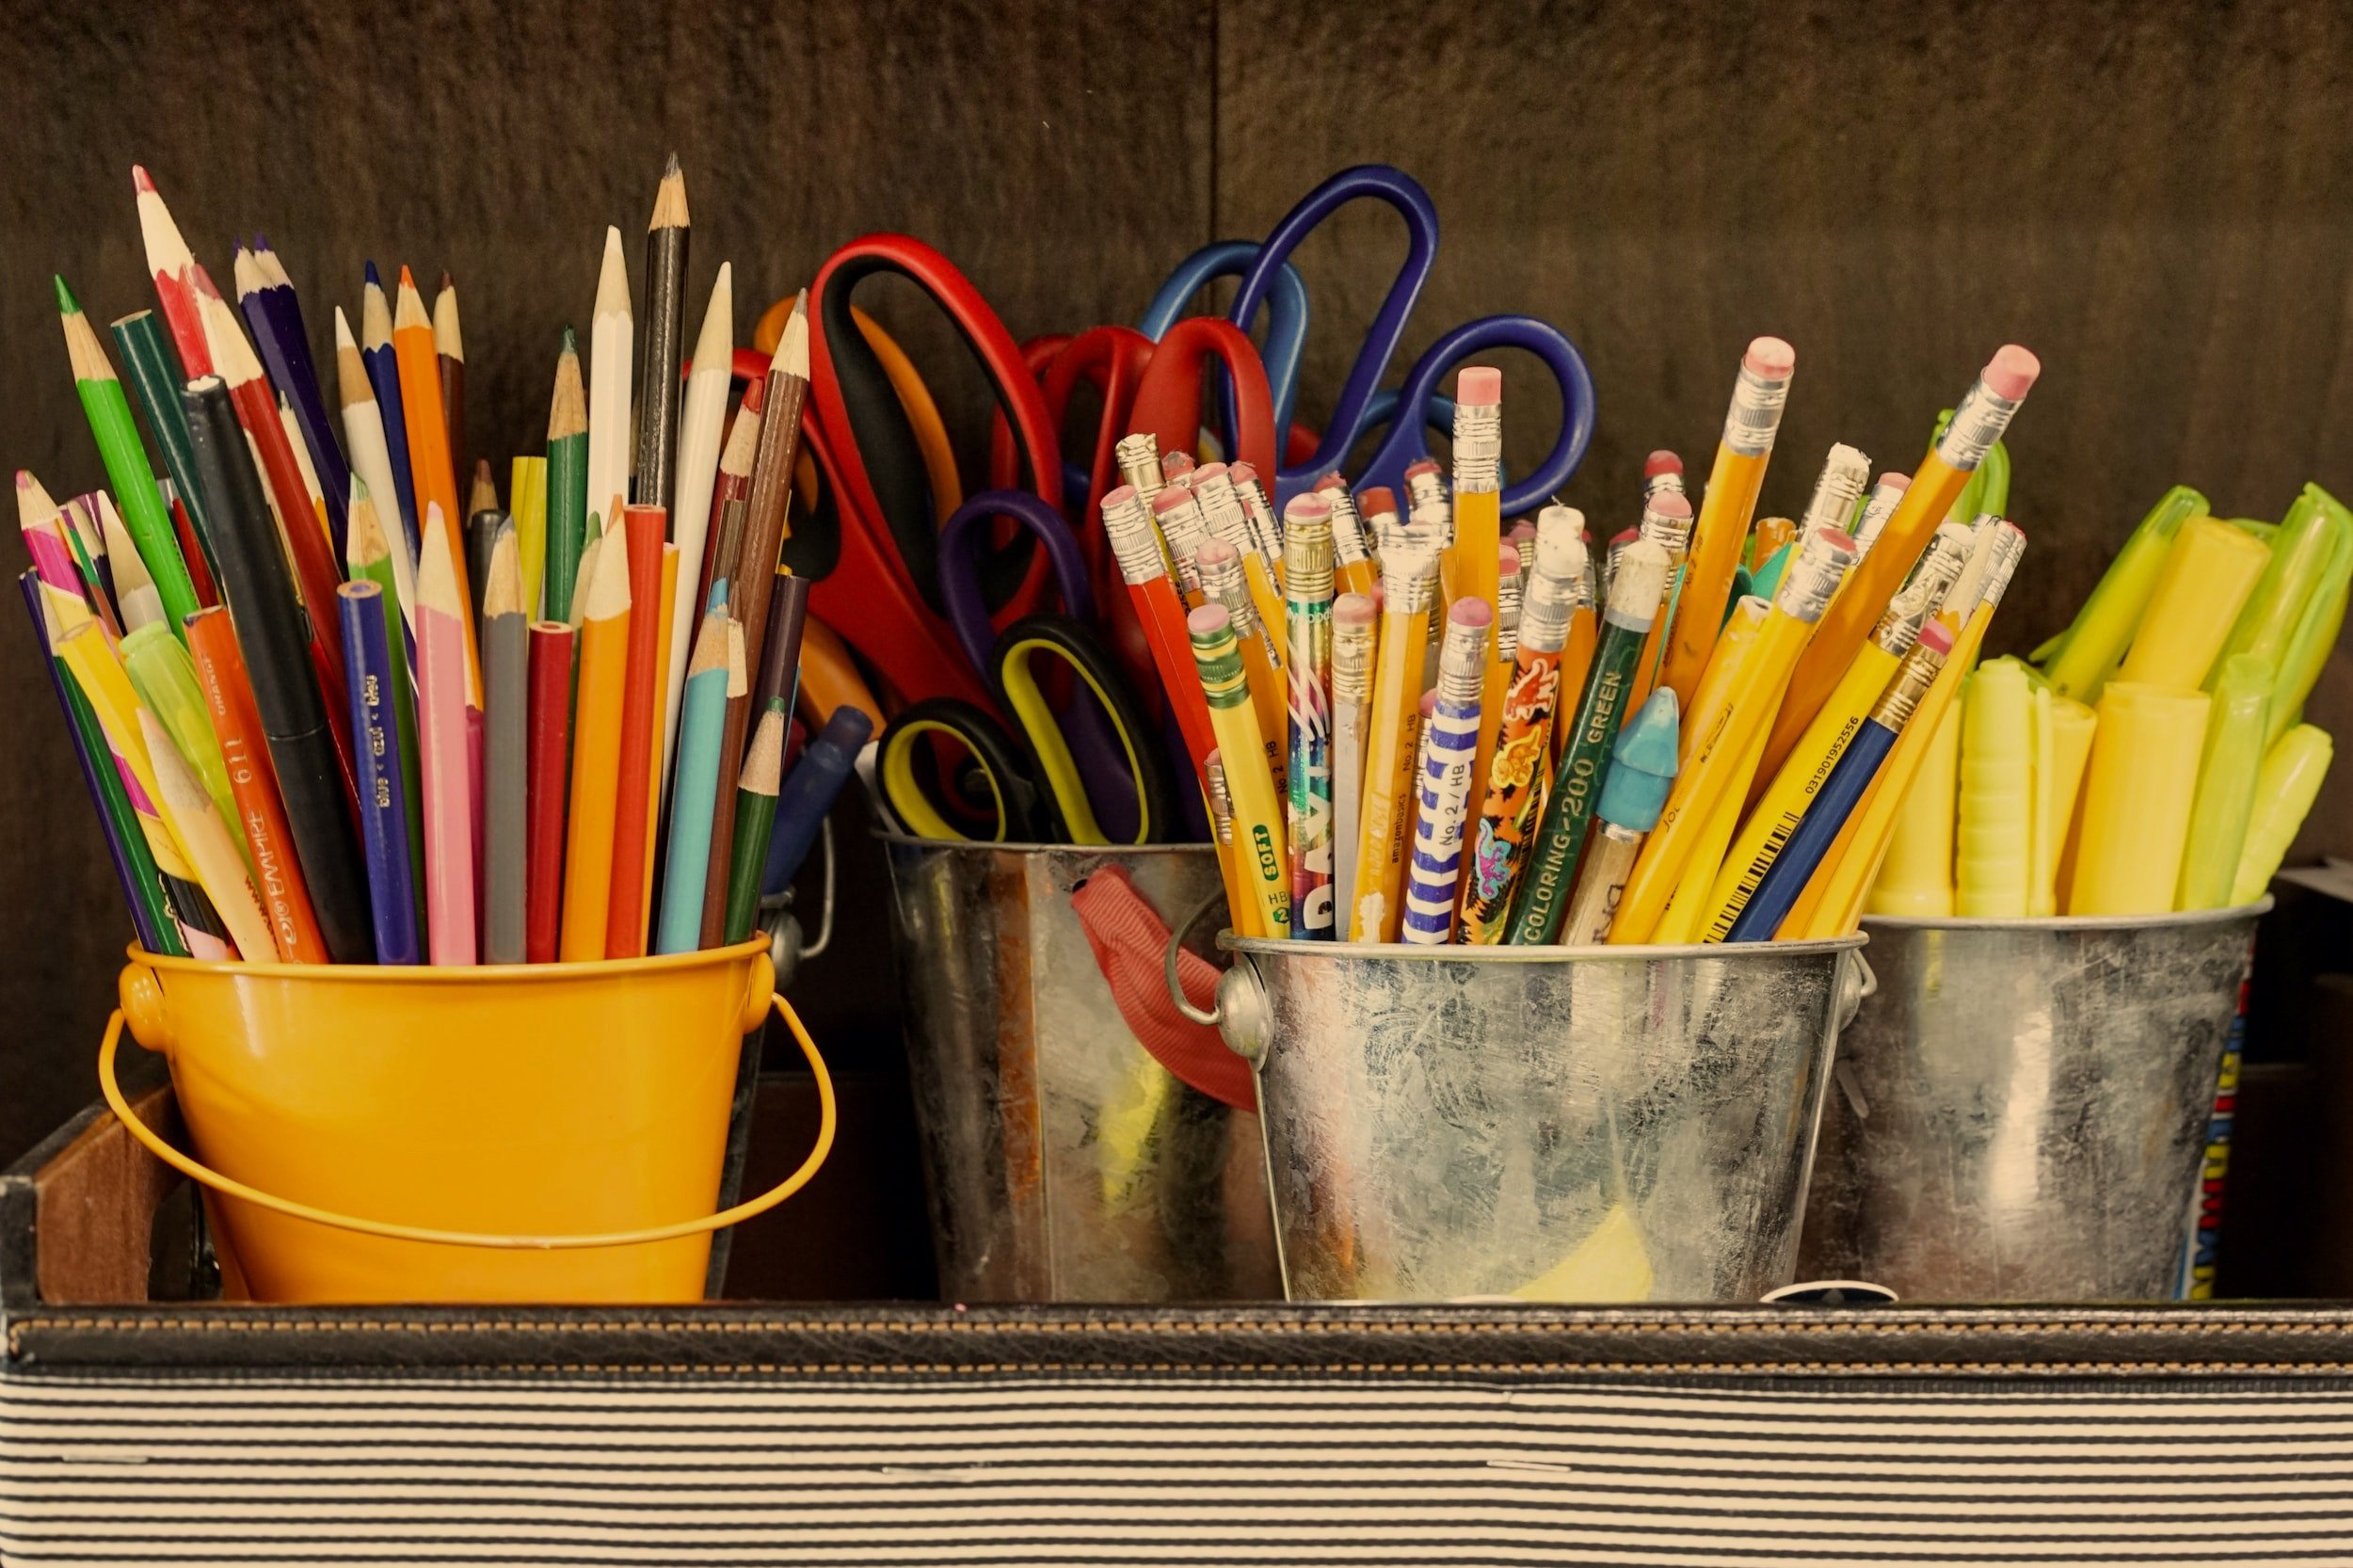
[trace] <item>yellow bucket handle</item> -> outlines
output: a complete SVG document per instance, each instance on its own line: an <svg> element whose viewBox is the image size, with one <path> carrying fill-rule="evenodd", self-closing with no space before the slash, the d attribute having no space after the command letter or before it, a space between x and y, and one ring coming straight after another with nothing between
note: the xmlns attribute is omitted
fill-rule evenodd
<svg viewBox="0 0 2353 1568"><path fill-rule="evenodd" d="M731 1225L769 1211L804 1187L823 1164L836 1135L836 1096L825 1064L798 1016L780 994L771 994L771 1003L789 1027L814 1076L820 1102L820 1125L812 1151L794 1173L761 1195L708 1217L632 1231L576 1236L497 1236L427 1228L345 1216L266 1193L213 1170L170 1145L133 1112L116 1079L115 1062L126 1017L120 1008L111 1015L99 1055L99 1074L104 1096L116 1116L148 1150L186 1176L220 1192L295 1218L352 1232L387 1239L436 1244L514 1250L580 1250L661 1242Z"/></svg>

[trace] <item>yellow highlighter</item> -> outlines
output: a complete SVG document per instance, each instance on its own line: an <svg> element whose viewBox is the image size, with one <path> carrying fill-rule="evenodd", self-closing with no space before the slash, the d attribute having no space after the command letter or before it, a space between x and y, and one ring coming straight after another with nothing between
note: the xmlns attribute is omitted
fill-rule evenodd
<svg viewBox="0 0 2353 1568"><path fill-rule="evenodd" d="M1941 524L1913 578L1889 604L1868 640L1774 777L1744 792L1757 802L1705 891L1705 923L1713 941L1722 941L1875 705L1966 563L1972 536L1965 525Z"/></svg>
<svg viewBox="0 0 2353 1568"><path fill-rule="evenodd" d="M1827 528L1808 536L1784 580L1749 656L1754 672L1740 689L1726 694L1713 711L1696 711L1692 741L1669 802L1630 875L1609 939L1615 946L1648 942L1724 789L1742 790L1739 770L1747 764L1758 727L1769 727L1806 642L1857 553L1850 536Z"/></svg>
<svg viewBox="0 0 2353 1568"><path fill-rule="evenodd" d="M2312 807L2329 764L2333 750L2329 735L2311 725L2298 725L2282 735L2265 754L2256 791L2256 798L2230 899L2233 904L2250 903L2264 894Z"/></svg>
<svg viewBox="0 0 2353 1568"><path fill-rule="evenodd" d="M1284 815L1268 772L1244 760L1232 760L1226 772L1232 800L1237 874L1256 908L1263 935L1282 938L1289 934L1289 872ZM1222 605L1209 603L1188 616L1189 633L1221 753L1228 760L1257 759L1265 753L1228 611Z"/></svg>
<svg viewBox="0 0 2353 1568"><path fill-rule="evenodd" d="M2241 530L2209 516L2186 521L2171 546L2117 679L2128 682L2195 689L2204 686L2213 664L2272 557L2268 546Z"/></svg>
<svg viewBox="0 0 2353 1568"><path fill-rule="evenodd" d="M2032 678L2030 671L2030 795L2029 800L2027 914L2033 918L2047 918L2057 914L2056 872L2063 828L2055 829L2055 777L2053 771L2056 744L2055 697L2047 684Z"/></svg>
<svg viewBox="0 0 2353 1568"><path fill-rule="evenodd" d="M2082 702L2052 693L2052 736L2047 760L2039 763L2051 785L2043 799L2047 813L2043 825L2052 855L2049 913L2060 913L2059 901L2072 879L2076 839L2080 829L2082 785L2097 724L2096 712Z"/></svg>
<svg viewBox="0 0 2353 1568"><path fill-rule="evenodd" d="M2120 680L2106 683L2098 709L2099 718L2084 789L2083 824L2066 904L2070 915L2140 915L2166 912L2173 906L2210 703L2207 694Z"/></svg>
<svg viewBox="0 0 2353 1568"><path fill-rule="evenodd" d="M1961 714L1958 707L1946 707L1929 742L1920 767L1896 816L1886 856L1865 903L1868 913L1919 919L1949 919L1954 913L1953 865Z"/></svg>
<svg viewBox="0 0 2353 1568"><path fill-rule="evenodd" d="M2216 680L2175 904L2183 911L2221 908L2228 904L2244 848L2264 757L2264 740L2275 671L2269 661L2252 652L2227 657Z"/></svg>
<svg viewBox="0 0 2353 1568"><path fill-rule="evenodd" d="M2185 487L2175 487L2149 512L2113 560L2066 632L2036 650L2034 658L2043 665L2057 694L2095 704L2102 686L2113 672L2141 622L2178 533L2189 519L2206 514L2205 497Z"/></svg>
<svg viewBox="0 0 2353 1568"><path fill-rule="evenodd" d="M1961 730L1955 861L1955 913L1962 918L2019 920L2028 916L2032 858L2032 691L2025 665L2013 659L1989 662L1965 680L1961 696Z"/></svg>

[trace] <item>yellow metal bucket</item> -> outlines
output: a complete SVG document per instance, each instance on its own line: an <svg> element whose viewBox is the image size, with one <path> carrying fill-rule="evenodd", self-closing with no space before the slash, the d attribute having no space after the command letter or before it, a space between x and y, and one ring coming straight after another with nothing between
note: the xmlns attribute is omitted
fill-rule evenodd
<svg viewBox="0 0 2353 1568"><path fill-rule="evenodd" d="M579 964L450 968L194 962L132 950L100 1055L101 1087L117 1116L157 1156L210 1189L224 1250L251 1298L273 1303L683 1303L701 1299L712 1230L773 1208L810 1179L829 1150L836 1120L830 1081L814 1044L775 989L766 942L758 939L729 948L656 958ZM815 1072L823 1110L816 1147L791 1178L760 1196L715 1215L742 1035L760 1025L774 1002ZM174 1148L135 1118L116 1080L115 1057L126 1016L136 1039L168 1057L177 1099L200 1161Z"/></svg>

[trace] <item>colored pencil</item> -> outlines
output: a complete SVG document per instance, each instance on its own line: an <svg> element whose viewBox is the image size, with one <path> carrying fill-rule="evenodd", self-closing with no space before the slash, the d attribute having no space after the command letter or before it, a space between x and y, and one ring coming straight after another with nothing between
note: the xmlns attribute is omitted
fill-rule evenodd
<svg viewBox="0 0 2353 1568"><path fill-rule="evenodd" d="M463 628L471 616L452 564L456 558L448 520L437 503L427 503L424 555L419 569L418 642L418 714L430 961L435 967L465 967L478 962L474 830L476 783L468 740Z"/></svg>
<svg viewBox="0 0 2353 1568"><path fill-rule="evenodd" d="M398 615L404 630L405 652L413 653L416 555L414 539L393 507L406 477L394 468L380 407L343 311L335 312L339 395L353 479L363 487L347 498L345 560L350 564L360 547L351 536L350 515L363 496L374 513L375 548L381 548L389 560Z"/></svg>
<svg viewBox="0 0 2353 1568"><path fill-rule="evenodd" d="M185 415L179 394L185 376L152 311L141 311L115 321L110 328L127 375L179 498L189 518L198 550L192 553L183 545L183 555L193 579L200 555L207 575L216 580L218 574L189 448ZM205 597L200 584L198 597Z"/></svg>
<svg viewBox="0 0 2353 1568"><path fill-rule="evenodd" d="M780 700L764 710L742 768L733 806L733 857L728 886L724 944L730 945L748 939L756 922L761 882L780 784L786 712Z"/></svg>
<svg viewBox="0 0 2353 1568"><path fill-rule="evenodd" d="M423 535L422 517L408 438L408 428L397 360L392 338L392 317L386 294L373 261L365 263L362 311L361 362L374 392L392 480L392 500L379 500L379 506L396 504L400 530L413 564L421 553ZM347 407L352 400L352 390L346 381L342 392ZM380 486L371 487L385 495Z"/></svg>
<svg viewBox="0 0 2353 1568"><path fill-rule="evenodd" d="M604 956L620 958L645 955L648 920L642 893L650 850L649 790L655 777L653 749L659 739L658 652L667 629L659 589L666 516L660 505L625 505L618 541L627 564L632 618L625 668Z"/></svg>
<svg viewBox="0 0 2353 1568"><path fill-rule="evenodd" d="M580 599L579 667L573 734L560 956L567 962L606 958L623 708L632 613L628 553L616 533L608 550L604 537L595 541L594 575Z"/></svg>
<svg viewBox="0 0 2353 1568"><path fill-rule="evenodd" d="M678 440L677 470L668 526L681 556L677 597L669 611L669 681L665 696L662 768L664 795L667 797L676 736L681 720L681 693L698 614L710 597L704 566L732 367L732 311L731 266L724 262L718 269L696 344L685 388Z"/></svg>
<svg viewBox="0 0 2353 1568"><path fill-rule="evenodd" d="M724 584L716 587L695 645L684 686L675 797L655 951L664 954L694 951L698 944L710 839L717 793L719 751L729 683L744 674L729 665L730 646Z"/></svg>
<svg viewBox="0 0 2353 1568"><path fill-rule="evenodd" d="M188 622L189 646L255 872L256 883L282 962L325 963L330 961L301 872L268 756L265 740L229 611L216 606L200 612Z"/></svg>
<svg viewBox="0 0 2353 1568"><path fill-rule="evenodd" d="M536 618L544 575L547 508L546 466L544 456L517 456L510 462L509 504L517 534L521 591L527 617Z"/></svg>
<svg viewBox="0 0 2353 1568"><path fill-rule="evenodd" d="M576 632L582 628L587 600L587 586L594 583L604 538L597 529L596 518L589 518L589 531L580 565L580 571L567 624Z"/></svg>
<svg viewBox="0 0 2353 1568"><path fill-rule="evenodd" d="M219 591L211 572L208 548L200 541L193 520L173 481L168 478L158 478L156 485L165 510L171 520L174 534L183 562L189 574L200 607L212 607L220 604Z"/></svg>
<svg viewBox="0 0 2353 1568"><path fill-rule="evenodd" d="M743 536L728 575L737 620L744 627L747 668L760 668L767 619L799 444L802 413L808 396L809 369L806 295L796 298L773 356L766 379L759 443L745 502ZM715 815L710 883L707 887L702 946L716 945L725 928L725 879L732 864L733 814L723 808ZM749 717L749 702L731 705L721 754L721 778L734 776Z"/></svg>
<svg viewBox="0 0 2353 1568"><path fill-rule="evenodd" d="M257 240L254 250L237 249L232 273L240 307L276 391L290 403L304 451L320 485L337 555L344 552L347 526L345 504L350 473L336 440L311 353L308 334L293 281L265 240Z"/></svg>
<svg viewBox="0 0 2353 1568"><path fill-rule="evenodd" d="M440 392L446 438L453 473L461 477L469 472L464 420L465 360L457 293L450 274L445 270L440 274L431 314L439 388Z"/></svg>
<svg viewBox="0 0 2353 1568"><path fill-rule="evenodd" d="M574 332L566 327L557 362L546 440L547 496L546 565L541 601L543 616L552 620L569 621L584 546L588 488L586 408Z"/></svg>
<svg viewBox="0 0 2353 1568"><path fill-rule="evenodd" d="M117 512L104 491L100 493L100 521L109 558L116 563L114 584L117 609L125 636L145 626L162 626L168 635L169 632L158 588Z"/></svg>
<svg viewBox="0 0 2353 1568"><path fill-rule="evenodd" d="M198 300L188 273L195 260L146 168L135 165L132 171L147 267L186 378L200 378L215 369Z"/></svg>
<svg viewBox="0 0 2353 1568"><path fill-rule="evenodd" d="M524 610L518 541L512 528L503 531L492 555L485 597L482 638L486 668L485 760L482 783L484 836L483 960L490 965L526 962L528 816L529 674L528 617Z"/></svg>
<svg viewBox="0 0 2353 1568"><path fill-rule="evenodd" d="M337 593L349 653L349 695L355 733L361 738L360 815L378 964L413 965L422 962L411 853L406 760L400 728L391 694L408 681L395 637L390 631L382 585L371 580L345 584Z"/></svg>
<svg viewBox="0 0 2353 1568"><path fill-rule="evenodd" d="M67 722L75 755L101 824L139 943L148 952L169 956L187 955L166 902L154 862L94 717L53 649L55 616L50 594L36 568L20 574L19 582L46 671Z"/></svg>
<svg viewBox="0 0 2353 1568"><path fill-rule="evenodd" d="M401 797L407 819L406 840L411 854L410 888L417 898L417 919L422 926L424 879L420 761L414 701L414 648L407 630L414 618L413 583L399 582L400 549L388 540L374 499L356 474L347 509L349 519L346 562L350 580L377 583L399 632L395 635L392 660L392 699L402 769Z"/></svg>
<svg viewBox="0 0 2353 1568"><path fill-rule="evenodd" d="M143 709L157 719L180 758L204 790L249 872L252 864L238 825L240 818L229 782L226 766L187 648L159 621L152 622L126 636L119 649L125 674Z"/></svg>
<svg viewBox="0 0 2353 1568"><path fill-rule="evenodd" d="M193 584L148 463L122 386L80 306L60 276L54 280L68 354L78 394L107 475L120 500L131 539L152 582L173 634L184 637L183 620L199 607Z"/></svg>
<svg viewBox="0 0 2353 1568"><path fill-rule="evenodd" d="M269 927L241 860L208 793L179 755L156 716L142 707L136 714L156 776L158 802L172 834L181 844L244 961L276 963L279 956Z"/></svg>
<svg viewBox="0 0 2353 1568"><path fill-rule="evenodd" d="M608 534L618 528L617 508L630 500L630 471L634 446L631 402L633 390L633 321L619 229L608 227L592 314L588 393L587 505Z"/></svg>
<svg viewBox="0 0 2353 1568"><path fill-rule="evenodd" d="M221 585L243 648L250 684L302 874L329 955L334 962L367 962L374 952L359 846L353 834L351 774L343 766L317 675L317 642L306 640L305 621L277 529L268 512L225 385L215 376L192 383L184 394L194 453L223 569Z"/></svg>
<svg viewBox="0 0 2353 1568"><path fill-rule="evenodd" d="M392 321L392 340L400 386L412 475L421 520L437 504L449 525L443 534L460 607L474 601L464 554L460 502L440 393L438 357L432 328L408 267L401 267ZM478 641L471 615L459 614L465 651L465 689L470 703L478 708L481 695ZM421 563L433 533L428 520L421 532Z"/></svg>
<svg viewBox="0 0 2353 1568"><path fill-rule="evenodd" d="M644 335L636 359L641 376L637 398L636 501L670 511L679 447L680 401L680 360L683 350L685 284L690 222L684 177L676 153L672 153L659 184L646 240ZM651 618L664 622L666 641L667 613Z"/></svg>
<svg viewBox="0 0 2353 1568"><path fill-rule="evenodd" d="M747 386L727 436L713 484L698 591L701 600L707 600L710 587L718 580L730 578L741 541L744 513L761 428L766 385L762 380Z"/></svg>
<svg viewBox="0 0 2353 1568"><path fill-rule="evenodd" d="M564 623L541 620L530 626L530 724L527 789L528 829L525 943L527 963L552 963L558 957L562 914L563 864L574 632Z"/></svg>
<svg viewBox="0 0 2353 1568"><path fill-rule="evenodd" d="M670 652L667 640L666 607L672 602L680 572L680 552L675 543L663 543L655 602L662 614L655 626L654 720L648 727L649 756L645 792L646 851L642 857L639 905L642 924L647 934L642 947L649 952L652 926L659 910L654 898L654 884L660 864L663 825L661 786L667 755L661 733L662 701L669 678Z"/></svg>
<svg viewBox="0 0 2353 1568"><path fill-rule="evenodd" d="M356 775L349 731L339 624L332 611L335 590L342 581L262 371L233 314L216 294L200 289L212 356L224 389L224 397L258 455L278 508L280 548L291 559L307 619L310 651L319 700L314 711L327 721L347 792ZM243 444L219 449L222 465L251 474L251 460L233 462L243 452ZM224 504L214 492L215 473L201 468L211 513L217 514ZM244 620L231 587L224 582L234 618ZM216 549L225 559L230 547L216 537ZM270 712L268 698L261 698L264 716ZM196 412L189 404L193 440Z"/></svg>
<svg viewBox="0 0 2353 1568"><path fill-rule="evenodd" d="M504 513L492 506L470 511L465 527L465 555L468 565L468 581L472 596L468 608L477 626L477 640L483 616L490 561L501 536L511 530L511 521Z"/></svg>

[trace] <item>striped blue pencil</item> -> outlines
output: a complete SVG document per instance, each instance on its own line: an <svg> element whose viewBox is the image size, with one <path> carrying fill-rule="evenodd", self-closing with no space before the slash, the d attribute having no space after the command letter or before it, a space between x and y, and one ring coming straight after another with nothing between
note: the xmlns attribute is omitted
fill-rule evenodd
<svg viewBox="0 0 2353 1568"><path fill-rule="evenodd" d="M376 582L344 583L338 590L338 608L346 655L346 678L357 763L360 823L377 960L385 965L413 965L422 962L415 887L412 875L401 735L392 700L392 681L401 677L390 645L381 588Z"/></svg>
<svg viewBox="0 0 2353 1568"><path fill-rule="evenodd" d="M360 358L376 396L389 457L399 517L411 562L421 560L423 535L414 488L395 354L391 343L392 314L381 280L373 261L366 262Z"/></svg>
<svg viewBox="0 0 2353 1568"><path fill-rule="evenodd" d="M747 687L747 675L740 660L741 639L728 636L727 584L723 577L713 584L708 608L693 648L683 692L667 857L654 951L662 954L696 952L699 943L729 685Z"/></svg>
<svg viewBox="0 0 2353 1568"><path fill-rule="evenodd" d="M1798 825L1748 900L1723 939L1730 942L1770 941L1814 875L1943 665L1953 641L1950 630L1933 621L1928 624L1803 814Z"/></svg>
<svg viewBox="0 0 2353 1568"><path fill-rule="evenodd" d="M1451 940L1486 670L1486 650L1493 619L1493 607L1481 599L1458 598L1449 612L1433 711L1426 726L1414 846L1408 868L1401 938L1410 945L1444 945Z"/></svg>

